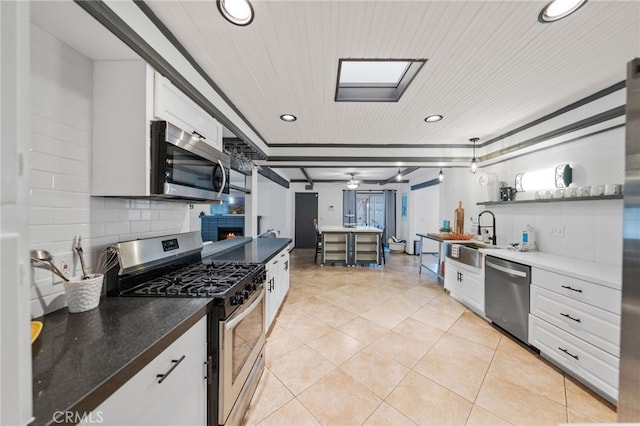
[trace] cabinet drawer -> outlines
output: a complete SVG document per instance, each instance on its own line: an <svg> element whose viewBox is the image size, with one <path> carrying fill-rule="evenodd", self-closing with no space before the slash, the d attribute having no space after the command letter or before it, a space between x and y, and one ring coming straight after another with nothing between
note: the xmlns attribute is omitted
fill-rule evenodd
<svg viewBox="0 0 640 426"><path fill-rule="evenodd" d="M617 401L618 393L618 381L619 359L572 335L530 314L529 319L529 343L540 350L542 354L590 385L597 391L611 401Z"/></svg>
<svg viewBox="0 0 640 426"><path fill-rule="evenodd" d="M207 325L205 316L150 362L140 371L95 409L95 412L101 412L106 424L139 424L135 419L143 419L152 414L153 410L158 411L157 402L167 399L166 393L179 395L184 394L183 388L199 389L198 383L202 384L201 388L206 389L204 384L206 368L206 339ZM166 374L174 364L173 360L180 360L184 355L184 358L166 378L162 383L158 383L158 374ZM199 380L194 387L189 383L195 376ZM175 412L178 407L172 407ZM186 410L190 407L182 407Z"/></svg>
<svg viewBox="0 0 640 426"><path fill-rule="evenodd" d="M606 351L619 358L620 330L620 316L536 286L531 285L531 301L530 312L540 318Z"/></svg>
<svg viewBox="0 0 640 426"><path fill-rule="evenodd" d="M566 296L572 299L577 300L619 315L621 312L621 291L579 279L537 268L532 268L532 284L536 285Z"/></svg>

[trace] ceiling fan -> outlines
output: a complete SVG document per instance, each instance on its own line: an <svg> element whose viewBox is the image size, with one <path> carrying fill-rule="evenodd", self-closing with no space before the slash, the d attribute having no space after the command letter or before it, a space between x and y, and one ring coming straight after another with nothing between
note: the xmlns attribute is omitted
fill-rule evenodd
<svg viewBox="0 0 640 426"><path fill-rule="evenodd" d="M354 173L352 173L350 174L351 178L347 183L346 185L348 189L356 189L359 185L360 181L354 179Z"/></svg>

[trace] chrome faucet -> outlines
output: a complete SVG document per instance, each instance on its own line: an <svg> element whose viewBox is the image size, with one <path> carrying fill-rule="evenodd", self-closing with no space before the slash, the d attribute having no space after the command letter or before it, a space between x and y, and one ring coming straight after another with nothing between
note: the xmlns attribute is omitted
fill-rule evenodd
<svg viewBox="0 0 640 426"><path fill-rule="evenodd" d="M481 235L481 229L491 227L492 229L492 243L493 245L497 245L496 240L496 223L495 216L490 210L486 210L481 212L478 216L478 235L482 236ZM481 226L481 220L480 222L481 216L486 213L491 214L492 218L492 225L490 226Z"/></svg>

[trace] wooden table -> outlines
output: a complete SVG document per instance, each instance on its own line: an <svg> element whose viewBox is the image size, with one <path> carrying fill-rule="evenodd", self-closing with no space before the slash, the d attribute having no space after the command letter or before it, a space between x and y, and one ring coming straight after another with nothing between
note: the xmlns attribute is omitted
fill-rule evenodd
<svg viewBox="0 0 640 426"><path fill-rule="evenodd" d="M322 264L329 263L343 263L348 266L354 266L357 264L368 264L373 263L380 264L381 237L382 229L374 227L368 226L347 227L341 226L324 226L319 228L322 238Z"/></svg>

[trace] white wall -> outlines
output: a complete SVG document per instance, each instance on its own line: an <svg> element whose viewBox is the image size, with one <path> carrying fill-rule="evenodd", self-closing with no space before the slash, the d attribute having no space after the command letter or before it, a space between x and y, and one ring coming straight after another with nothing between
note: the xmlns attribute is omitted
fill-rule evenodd
<svg viewBox="0 0 640 426"><path fill-rule="evenodd" d="M66 257L72 261L73 270L77 272L79 265L72 252L73 237L81 234L88 265L92 265L100 250L105 246L116 242L189 230L189 210L186 204L136 200L89 197L90 175L92 112L92 65L91 61L32 24L31 81L31 134L29 225L31 247L51 251L57 263ZM49 271L34 269L31 297L31 312L34 317L66 306L63 286ZM116 164L113 173L118 173Z"/></svg>
<svg viewBox="0 0 640 426"><path fill-rule="evenodd" d="M280 231L280 237L286 237L291 238L293 235L293 226L290 213L291 212L290 205L289 189L283 187L259 174L258 179L258 195L259 199L258 206L258 216L261 216L260 230L263 232L269 229L274 229Z"/></svg>
<svg viewBox="0 0 640 426"><path fill-rule="evenodd" d="M574 168L573 180L578 186L624 182L624 128L618 128L528 154L491 166L481 168L475 176L466 168L444 169L446 179L439 187L439 194L432 194L428 199L412 203L410 215L419 215L439 198L440 210L439 219L434 227L426 231L435 232L444 219L453 221L453 213L459 201L463 202L465 213L465 232L476 232L471 226L470 217L476 218L481 211L489 209L496 215L497 239L499 245L520 241L523 228L528 224L535 227L538 246L541 251L570 257L619 266L622 262L622 222L623 200L615 200L495 205L491 206L477 206L477 202L487 201L486 188L477 183L480 172L493 173L512 187L516 173L542 169L569 162ZM564 227L565 236L561 238L551 236L551 227ZM533 194L519 193L517 199L533 198ZM490 224L490 216L482 216L483 224Z"/></svg>

